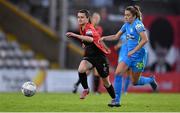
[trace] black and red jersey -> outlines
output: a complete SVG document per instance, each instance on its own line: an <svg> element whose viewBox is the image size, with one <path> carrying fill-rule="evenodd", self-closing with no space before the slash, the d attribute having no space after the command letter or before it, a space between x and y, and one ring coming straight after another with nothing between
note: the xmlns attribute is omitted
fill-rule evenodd
<svg viewBox="0 0 180 113"><path fill-rule="evenodd" d="M83 31L81 27L80 28L80 34L85 36L89 36L93 37L93 43L88 43L90 42L81 41L84 43L85 47L85 54L97 54L103 52L105 54L110 54L110 52L105 48L103 44L99 42L99 40L101 37L100 35L92 24L88 23L85 25L85 27Z"/></svg>
<svg viewBox="0 0 180 113"><path fill-rule="evenodd" d="M103 30L101 26L95 26L96 31L100 34L101 37L103 33Z"/></svg>

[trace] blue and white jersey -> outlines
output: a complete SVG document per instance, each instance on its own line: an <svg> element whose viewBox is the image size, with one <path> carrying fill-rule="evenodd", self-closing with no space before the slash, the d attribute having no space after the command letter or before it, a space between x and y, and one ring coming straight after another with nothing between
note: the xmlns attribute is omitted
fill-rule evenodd
<svg viewBox="0 0 180 113"><path fill-rule="evenodd" d="M128 23L125 23L122 27L120 31L124 33L125 32L126 32L127 44L128 52L132 50L138 45L141 40L141 38L139 34L141 32L145 31L145 29L143 23L138 19L136 19L132 24ZM145 53L145 48L143 47L139 50L135 52L137 53L135 53L130 57L133 58L139 58L139 57L144 55Z"/></svg>
<svg viewBox="0 0 180 113"><path fill-rule="evenodd" d="M123 35L121 35L120 40L122 44L121 45L121 46L119 53L119 57L118 55L119 59L118 57L118 62L121 62L124 57L127 57L128 52L127 45L126 33L123 33Z"/></svg>

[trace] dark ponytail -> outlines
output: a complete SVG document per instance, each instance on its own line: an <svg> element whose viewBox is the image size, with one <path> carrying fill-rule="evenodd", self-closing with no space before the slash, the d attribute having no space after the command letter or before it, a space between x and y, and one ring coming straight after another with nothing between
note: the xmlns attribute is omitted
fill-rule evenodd
<svg viewBox="0 0 180 113"><path fill-rule="evenodd" d="M137 12L136 16L138 17L136 18L140 18L138 19L142 21L142 14L140 10L140 7L136 5L133 7L135 8Z"/></svg>
<svg viewBox="0 0 180 113"><path fill-rule="evenodd" d="M137 16L135 17L142 21L142 14L140 10L140 7L136 5L134 6L129 6L124 10L127 10L131 12L133 16Z"/></svg>
<svg viewBox="0 0 180 113"><path fill-rule="evenodd" d="M82 9L77 12L78 13L84 13L89 20L89 23L91 23L91 15L89 11L85 9Z"/></svg>

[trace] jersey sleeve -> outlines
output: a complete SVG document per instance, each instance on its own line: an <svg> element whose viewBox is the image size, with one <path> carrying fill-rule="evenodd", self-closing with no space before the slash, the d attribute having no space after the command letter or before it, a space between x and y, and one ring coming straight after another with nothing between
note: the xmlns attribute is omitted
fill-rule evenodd
<svg viewBox="0 0 180 113"><path fill-rule="evenodd" d="M138 33L145 31L145 29L144 25L140 22L138 22L135 26L135 28Z"/></svg>
<svg viewBox="0 0 180 113"><path fill-rule="evenodd" d="M121 27L120 31L124 33L125 31L126 33L126 23Z"/></svg>

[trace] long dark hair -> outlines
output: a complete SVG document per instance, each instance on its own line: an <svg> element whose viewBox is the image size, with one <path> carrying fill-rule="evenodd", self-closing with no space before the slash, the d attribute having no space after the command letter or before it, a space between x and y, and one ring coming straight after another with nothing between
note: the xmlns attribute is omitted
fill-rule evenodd
<svg viewBox="0 0 180 113"><path fill-rule="evenodd" d="M126 10L127 10L131 12L133 16L137 16L135 17L142 21L142 14L140 10L140 7L136 5L134 6L130 6L126 7L125 11Z"/></svg>
<svg viewBox="0 0 180 113"><path fill-rule="evenodd" d="M77 12L78 13L84 13L87 18L88 18L90 24L91 22L91 16L90 11L85 9L82 9Z"/></svg>

